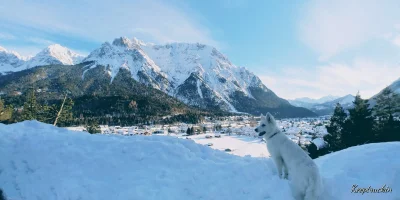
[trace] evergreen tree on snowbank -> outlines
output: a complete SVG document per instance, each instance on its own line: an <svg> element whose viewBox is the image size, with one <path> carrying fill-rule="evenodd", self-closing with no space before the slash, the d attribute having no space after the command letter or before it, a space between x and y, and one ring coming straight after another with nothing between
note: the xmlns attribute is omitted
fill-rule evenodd
<svg viewBox="0 0 400 200"><path fill-rule="evenodd" d="M327 130L329 134L328 134L324 136L324 140L329 144L329 148L328 146L329 152L337 151L343 148L342 137L342 132L344 125L346 121L347 115L342 106L338 103L337 104L335 108L333 116L331 117L329 125L326 126Z"/></svg>
<svg viewBox="0 0 400 200"><path fill-rule="evenodd" d="M348 147L354 146L367 143L372 143L375 139L374 134L375 121L372 115L372 111L369 107L368 100L363 100L358 92L353 103L354 107L348 110L349 112L349 116L344 125L342 132L342 141L345 146Z"/></svg>
<svg viewBox="0 0 400 200"><path fill-rule="evenodd" d="M381 142L400 141L400 121L394 119L394 114L400 111L400 98L389 89L385 89L377 99L377 103L373 109L369 108L368 101L361 98L361 97L358 93L353 103L354 107L348 110L349 114L348 116L340 104L337 104L333 115L330 120L330 123L326 126L328 134L324 136L324 140L327 142L328 146L323 149L317 149L310 144L307 148L311 157L315 158L324 155L328 153L338 151L350 147L370 143Z"/></svg>

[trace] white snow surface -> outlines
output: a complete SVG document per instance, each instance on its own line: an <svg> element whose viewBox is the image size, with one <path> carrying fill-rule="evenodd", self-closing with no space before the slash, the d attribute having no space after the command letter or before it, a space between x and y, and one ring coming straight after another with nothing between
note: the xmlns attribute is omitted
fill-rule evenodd
<svg viewBox="0 0 400 200"><path fill-rule="evenodd" d="M38 66L51 65L49 64L71 65L78 64L82 61L84 57L76 53L69 49L58 44L54 44L47 47L33 57L22 57L17 53L12 51L8 51L4 48L0 46L0 73L14 72Z"/></svg>
<svg viewBox="0 0 400 200"><path fill-rule="evenodd" d="M50 199L54 200L69 199L101 200L105 199L123 200L130 199L151 200L156 199L175 200L224 199L237 200L250 199L293 200L287 180L279 180L272 159L234 156L188 140L165 136L139 136L93 135L83 132L76 132L33 121L24 122L10 125L0 124L0 186L9 199ZM351 148L316 159L324 182L324 200L368 199L397 200L400 196L400 142L370 144ZM358 194L350 193L353 184L365 187L379 188L385 185L393 189L391 193L370 194L372 193Z"/></svg>
<svg viewBox="0 0 400 200"><path fill-rule="evenodd" d="M312 139L312 144L313 142L316 146L318 150L319 149L325 147L326 143L323 139L324 138L317 138L313 140Z"/></svg>
<svg viewBox="0 0 400 200"><path fill-rule="evenodd" d="M222 133L221 138L215 138L213 134L206 134L214 137L210 138L205 138L205 134L201 134L202 135L198 135L187 137L193 140L197 143L205 145L212 143L211 148L223 151L226 149L229 149L233 151L227 153L239 156L263 157L269 157L270 155L264 142L262 142L260 138L256 138L247 136L242 136L233 134L230 136Z"/></svg>

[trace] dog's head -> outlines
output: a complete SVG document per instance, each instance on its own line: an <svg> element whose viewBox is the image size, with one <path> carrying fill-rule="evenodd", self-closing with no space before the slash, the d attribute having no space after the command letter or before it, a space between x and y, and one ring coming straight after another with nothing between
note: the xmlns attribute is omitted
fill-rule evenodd
<svg viewBox="0 0 400 200"><path fill-rule="evenodd" d="M274 133L276 130L277 129L276 122L273 116L269 113L268 112L265 116L261 115L261 119L259 125L255 130L255 132L259 133L259 136L267 136Z"/></svg>

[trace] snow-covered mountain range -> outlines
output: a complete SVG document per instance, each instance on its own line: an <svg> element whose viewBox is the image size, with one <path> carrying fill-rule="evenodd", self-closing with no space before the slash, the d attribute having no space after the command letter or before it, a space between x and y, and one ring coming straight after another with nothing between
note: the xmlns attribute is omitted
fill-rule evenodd
<svg viewBox="0 0 400 200"><path fill-rule="evenodd" d="M330 101L320 104L315 105L309 109L321 115L329 114L332 114L337 103L341 104L342 107L346 109L351 108L353 105L353 101L355 100L355 96L348 94L348 95L338 98L332 101Z"/></svg>
<svg viewBox="0 0 400 200"><path fill-rule="evenodd" d="M21 69L18 67L21 67L26 61L23 57L16 52L12 51L9 51L4 48L0 46L0 74L8 71L12 72Z"/></svg>
<svg viewBox="0 0 400 200"><path fill-rule="evenodd" d="M110 75L112 80L121 68L128 69L131 73L133 78L141 82L152 86L178 98L188 104L204 107L214 106L221 107L225 110L233 111L237 111L234 105L236 101L231 97L235 92L239 92L245 97L255 99L252 95L251 88L259 88L268 93L273 92L264 86L259 78L243 67L239 67L234 65L223 55L215 48L203 44L175 43L164 45L147 44L135 38L131 40L125 37L121 37L114 40L112 44L106 42L100 48L93 51L84 61L93 61L93 67L101 66L108 66L107 71Z"/></svg>
<svg viewBox="0 0 400 200"><path fill-rule="evenodd" d="M324 103L330 101L340 98L339 96L335 96L330 95L326 96L316 99L306 97L293 99L294 100L288 100L292 105L300 107L310 108L315 105Z"/></svg>
<svg viewBox="0 0 400 200"><path fill-rule="evenodd" d="M134 38L132 40L125 37L115 38L112 43L106 42L92 52L84 59L79 55L64 47L57 45L50 46L29 60L24 61L16 56L17 64L12 65L11 71L9 67L0 70L0 73L13 72L37 66L53 64L71 65L83 62L88 63L82 75L82 80L100 67L110 79L111 84L121 70L130 73L134 80L162 91L169 95L177 98L186 104L203 108L235 112L246 112L256 114L271 112L278 116L283 115L292 117L301 116L312 116L316 114L306 109L293 106L286 100L278 97L275 93L266 87L257 76L244 67L240 67L231 63L228 58L221 53L215 48L207 45L196 43L173 43L161 45L146 43Z"/></svg>
<svg viewBox="0 0 400 200"><path fill-rule="evenodd" d="M69 49L58 44L54 44L47 47L33 57L26 57L20 56L17 52L9 51L2 47L0 47L0 74L4 74L12 72L20 71L26 69L32 68L32 67L56 64L65 65L72 65L80 63L84 57L84 56L78 54Z"/></svg>
<svg viewBox="0 0 400 200"><path fill-rule="evenodd" d="M309 109L319 115L323 115L332 114L337 103L341 104L343 108L347 109L352 107L355 96L349 94L345 96L328 101L321 103L316 103L317 101L316 99L306 98L308 97L295 99L293 100L289 100L290 103L295 106L302 107ZM400 78L399 78L384 89L388 88L390 89L395 93L400 94ZM380 96L383 90L383 88L380 92L368 99L369 107L372 108L376 105L376 98ZM324 97L322 98L329 99L330 97L334 98L334 96L327 96L327 98Z"/></svg>
<svg viewBox="0 0 400 200"><path fill-rule="evenodd" d="M324 97L318 100L315 100L307 98L303 98L299 99L291 100L290 101L291 104L297 106L307 108L316 113L319 115L328 115L332 114L337 103L341 104L343 108L347 109L352 107L355 96L348 94L348 95L341 97L330 96ZM323 103L315 103L319 101ZM305 100L309 102L300 101ZM328 100L331 99L333 100Z"/></svg>

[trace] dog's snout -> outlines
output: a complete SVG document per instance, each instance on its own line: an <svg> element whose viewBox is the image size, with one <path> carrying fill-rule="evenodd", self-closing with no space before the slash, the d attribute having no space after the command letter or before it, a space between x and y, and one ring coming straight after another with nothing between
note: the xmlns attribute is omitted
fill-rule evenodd
<svg viewBox="0 0 400 200"><path fill-rule="evenodd" d="M255 132L258 132L258 128L257 129L256 127Z"/></svg>

